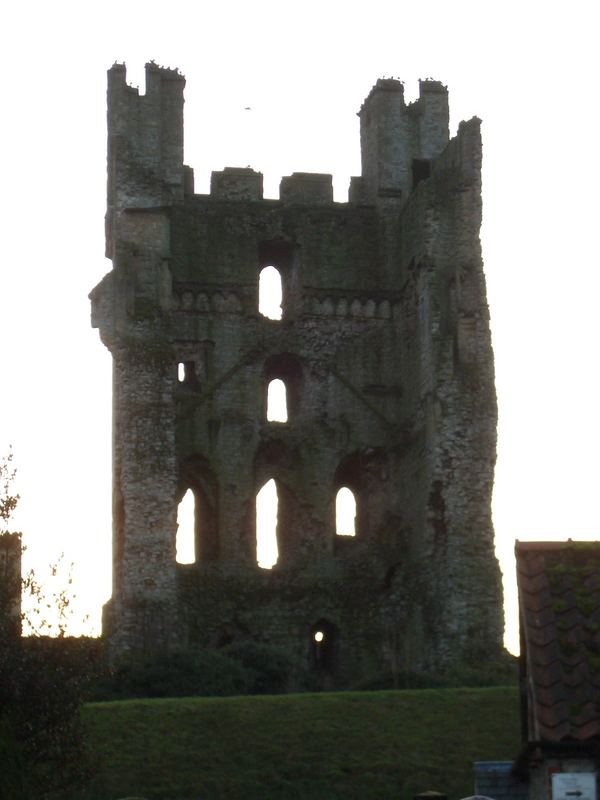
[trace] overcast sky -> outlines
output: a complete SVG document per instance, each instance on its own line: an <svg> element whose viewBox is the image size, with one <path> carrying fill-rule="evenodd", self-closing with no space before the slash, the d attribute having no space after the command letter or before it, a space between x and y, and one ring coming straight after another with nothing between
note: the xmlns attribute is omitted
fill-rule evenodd
<svg viewBox="0 0 600 800"><path fill-rule="evenodd" d="M360 172L357 110L378 76L397 76L405 81L407 100L416 97L418 78L435 77L449 86L452 134L461 118L482 117L484 144L484 222L482 234L496 362L500 420L494 510L498 554L506 580L508 644L516 646L513 539L599 538L597 490L600 443L597 308L599 290L597 233L598 149L598 78L597 27L591 2L389 2L287 1L219 2L23 2L3 12L2 259L0 270L0 339L1 343L0 452L13 444L22 500L18 520L28 546L27 563L45 564L62 551L75 563L75 587L97 631L100 605L110 593L110 429L111 383L110 356L89 324L88 293L110 267L104 256L106 70L114 61L127 62L129 81L141 87L145 60L180 68L187 78L185 161L196 170L196 191L207 191L211 169L249 165L264 172L266 196L276 196L280 176L296 171L333 172L336 200L345 201L349 177Z"/></svg>

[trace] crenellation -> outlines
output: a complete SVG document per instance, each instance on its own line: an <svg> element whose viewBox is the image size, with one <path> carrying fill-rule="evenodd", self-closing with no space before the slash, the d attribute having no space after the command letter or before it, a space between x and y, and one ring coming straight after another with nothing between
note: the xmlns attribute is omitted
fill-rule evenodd
<svg viewBox="0 0 600 800"><path fill-rule="evenodd" d="M437 81L427 80L419 82L419 100L414 104L419 106L418 125L418 155L414 157L430 161L438 156L446 146L449 140L449 115L448 92L447 88Z"/></svg>
<svg viewBox="0 0 600 800"><path fill-rule="evenodd" d="M285 203L320 204L333 203L333 194L332 175L311 173L293 173L293 175L281 178L280 187L280 200Z"/></svg>
<svg viewBox="0 0 600 800"><path fill-rule="evenodd" d="M352 178L348 203L334 203L331 174L294 173L281 179L279 200L263 199L262 174L248 167L212 172L210 195L193 194L193 172L183 165L183 75L150 64L145 96L127 86L124 66L109 70L109 114L107 247L114 269L92 292L93 321L114 358L113 506L114 595L105 608L104 629L112 655L186 643L209 647L225 641L250 639L279 644L313 673L317 685L339 686L399 669L411 652L410 670L438 669L500 651L502 630L500 576L494 553L490 506L496 431L493 361L479 236L481 144L478 119L460 125L458 136L448 142L448 93L437 80L420 81L419 99L407 106L400 80L379 79L360 109L362 176ZM270 478L277 485L277 561L271 570L257 564L256 497ZM175 563L176 506L189 488L196 500L196 563L186 566ZM259 306L263 269L275 268L281 288L280 315L264 316ZM357 503L353 536L336 529L336 496L344 487ZM283 382L288 420L268 420L268 390L272 381ZM314 661L319 649L312 636L320 624L337 643L326 672Z"/></svg>
<svg viewBox="0 0 600 800"><path fill-rule="evenodd" d="M212 172L210 190L211 197L218 200L254 201L263 199L263 173L256 172L250 168L240 168L226 167L222 172Z"/></svg>

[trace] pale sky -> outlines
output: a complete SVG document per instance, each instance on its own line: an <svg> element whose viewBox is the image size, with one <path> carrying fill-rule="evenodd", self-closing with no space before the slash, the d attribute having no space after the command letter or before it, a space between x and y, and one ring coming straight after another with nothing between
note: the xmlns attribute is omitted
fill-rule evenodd
<svg viewBox="0 0 600 800"><path fill-rule="evenodd" d="M3 12L2 263L0 270L0 340L2 344L2 391L0 395L0 452L13 445L22 500L18 521L28 547L27 564L45 565L63 551L75 564L75 588L96 632L101 605L110 593L111 500L110 499L111 358L90 326L87 294L111 266L104 254L106 71L114 61L127 62L129 82L141 85L145 60L178 68L187 76L185 161L195 169L197 191L207 191L211 170L249 165L264 172L266 196L276 196L280 177L296 171L333 172L336 200L345 201L350 176L360 172L357 110L378 76L401 77L409 100L416 96L419 78L435 77L449 86L452 134L461 118L482 117L484 146L484 221L482 236L496 363L500 421L494 505L497 551L506 582L508 645L516 648L513 539L600 539L597 507L600 442L597 307L599 289L596 207L600 183L597 26L591 2L410 2L378 0L357 4L335 0L223 2L33 2L21 1Z"/></svg>

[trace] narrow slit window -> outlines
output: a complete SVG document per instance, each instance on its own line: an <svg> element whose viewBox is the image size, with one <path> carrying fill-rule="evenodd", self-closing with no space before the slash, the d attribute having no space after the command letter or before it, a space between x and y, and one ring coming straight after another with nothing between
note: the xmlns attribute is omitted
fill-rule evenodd
<svg viewBox="0 0 600 800"><path fill-rule="evenodd" d="M282 316L282 285L281 276L278 270L272 266L267 266L260 272L259 281L259 312L264 316L273 320L281 320Z"/></svg>
<svg viewBox="0 0 600 800"><path fill-rule="evenodd" d="M269 382L267 390L267 421L284 423L288 421L287 404L287 395L286 386L283 380L279 379L274 379Z"/></svg>
<svg viewBox="0 0 600 800"><path fill-rule="evenodd" d="M257 564L264 569L271 569L276 563L278 559L277 532L278 506L278 498L275 480L271 478L259 491L256 498L256 526Z"/></svg>
<svg viewBox="0 0 600 800"><path fill-rule="evenodd" d="M196 372L196 361L191 361L178 362L177 375L179 385L187 389L193 389L197 390L201 387Z"/></svg>
<svg viewBox="0 0 600 800"><path fill-rule="evenodd" d="M194 493L189 488L178 506L177 519L176 556L177 563L186 564L195 563L196 559L195 548L195 521L196 517L195 500Z"/></svg>
<svg viewBox="0 0 600 800"><path fill-rule="evenodd" d="M353 493L348 487L341 487L336 496L336 534L342 536L356 536L356 501Z"/></svg>

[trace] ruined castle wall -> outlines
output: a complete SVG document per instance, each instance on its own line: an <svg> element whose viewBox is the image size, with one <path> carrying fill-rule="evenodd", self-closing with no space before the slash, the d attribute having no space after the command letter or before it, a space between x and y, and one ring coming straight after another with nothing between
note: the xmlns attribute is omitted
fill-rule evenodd
<svg viewBox="0 0 600 800"><path fill-rule="evenodd" d="M429 447L428 459L426 537L421 557L435 567L430 580L437 588L431 619L450 649L470 650L476 658L488 645L479 633L486 627L499 637L503 630L496 609L500 590L497 564L489 556L493 546L493 531L488 510L491 500L496 443L496 410L493 361L479 237L481 218L481 144L478 119L461 125L458 135L432 164L433 177L417 186L403 216L404 259L419 273L414 296L422 318L421 332L420 379L411 385L419 388Z"/></svg>
<svg viewBox="0 0 600 800"><path fill-rule="evenodd" d="M123 69L114 66L109 79L109 192L106 241L114 269L92 293L93 320L114 357L114 594L105 611L105 630L113 652L191 642L213 647L246 638L283 645L304 666L316 663L315 626L323 626L331 643L331 681L355 681L385 670L437 668L500 647L500 588L489 517L496 416L492 358L478 233L480 222L480 141L476 121L464 125L448 145L446 89L436 82L421 82L419 100L406 107L399 81L379 82L361 109L363 176L352 181L349 203L333 203L331 176L297 173L282 179L279 201L262 199L262 176L250 169L228 169L212 175L210 195L193 195L191 174L182 163L182 77L150 65L146 97L126 87ZM277 565L269 571L256 564L256 492L274 477L279 497ZM197 499L196 564L175 564L176 505L189 487ZM267 320L258 311L259 273L267 264L278 268L283 284L282 320ZM339 536L335 529L335 495L342 485L351 488L357 501L356 536ZM288 422L266 420L266 390L273 377L285 380L288 396Z"/></svg>

